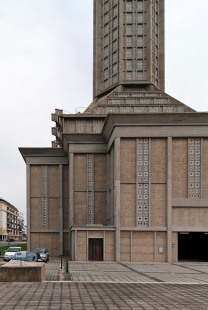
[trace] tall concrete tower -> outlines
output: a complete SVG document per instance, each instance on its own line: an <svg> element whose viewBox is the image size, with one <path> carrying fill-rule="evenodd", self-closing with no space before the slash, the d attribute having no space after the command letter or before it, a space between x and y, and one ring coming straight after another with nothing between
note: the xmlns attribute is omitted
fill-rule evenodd
<svg viewBox="0 0 208 310"><path fill-rule="evenodd" d="M126 88L134 86L148 85L153 84L158 89L164 91L164 0L94 0L94 70L93 93L94 98L98 98L109 92L118 85L122 85Z"/></svg>

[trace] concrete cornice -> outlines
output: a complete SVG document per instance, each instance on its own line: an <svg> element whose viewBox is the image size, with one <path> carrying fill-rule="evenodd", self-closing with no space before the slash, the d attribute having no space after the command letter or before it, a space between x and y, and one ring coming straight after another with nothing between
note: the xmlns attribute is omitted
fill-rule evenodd
<svg viewBox="0 0 208 310"><path fill-rule="evenodd" d="M94 225L89 225L87 226L72 226L71 229L73 231L81 231L79 230L86 231L110 231L108 230L113 231L117 228L113 226L104 226L98 225L100 226Z"/></svg>
<svg viewBox="0 0 208 310"><path fill-rule="evenodd" d="M19 150L25 162L27 157L67 157L67 155L63 149L62 148L42 147L44 148L40 147L19 147Z"/></svg>

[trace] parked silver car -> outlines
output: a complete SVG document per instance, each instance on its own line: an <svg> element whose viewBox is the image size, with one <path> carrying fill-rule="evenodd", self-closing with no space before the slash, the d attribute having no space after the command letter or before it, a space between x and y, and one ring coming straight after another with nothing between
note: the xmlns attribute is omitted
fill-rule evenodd
<svg viewBox="0 0 208 310"><path fill-rule="evenodd" d="M37 253L35 254L39 253L40 255L41 260L47 263L48 260L49 262L49 254L47 249L45 248L36 248L34 251L34 253Z"/></svg>

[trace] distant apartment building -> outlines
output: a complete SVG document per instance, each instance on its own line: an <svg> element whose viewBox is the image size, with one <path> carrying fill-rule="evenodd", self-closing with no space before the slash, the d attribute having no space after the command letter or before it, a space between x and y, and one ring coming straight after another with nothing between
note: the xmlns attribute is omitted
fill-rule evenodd
<svg viewBox="0 0 208 310"><path fill-rule="evenodd" d="M24 217L23 213L19 212L18 209L5 200L1 198L0 199L0 240L5 240L12 239L17 240L17 241L22 239L22 235L24 234Z"/></svg>

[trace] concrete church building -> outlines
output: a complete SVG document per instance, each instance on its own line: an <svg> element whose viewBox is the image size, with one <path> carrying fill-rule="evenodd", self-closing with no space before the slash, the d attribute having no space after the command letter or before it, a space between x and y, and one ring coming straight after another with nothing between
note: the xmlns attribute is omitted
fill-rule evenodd
<svg viewBox="0 0 208 310"><path fill-rule="evenodd" d="M19 148L27 166L27 207L28 247L32 250L37 247L47 247L52 255L70 255L73 260L82 261L95 260L133 262L176 262L181 259L208 260L208 113L199 113L165 93L164 54L164 0L94 0L94 58L93 101L83 113L73 114L65 114L57 108L52 116L55 126L51 132L57 137L50 148Z"/></svg>

